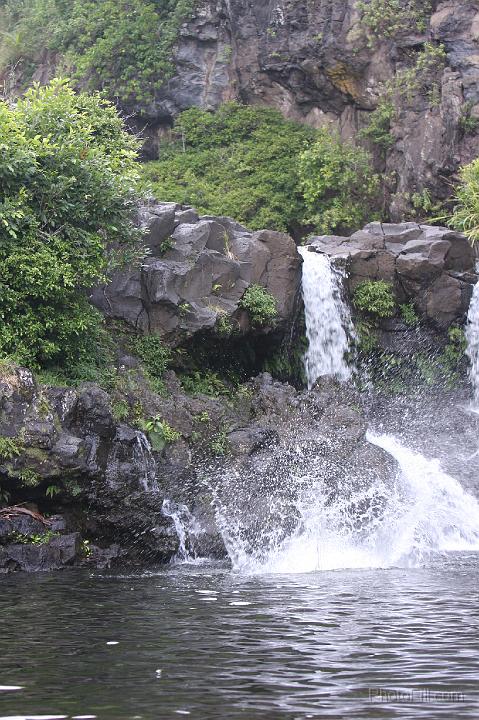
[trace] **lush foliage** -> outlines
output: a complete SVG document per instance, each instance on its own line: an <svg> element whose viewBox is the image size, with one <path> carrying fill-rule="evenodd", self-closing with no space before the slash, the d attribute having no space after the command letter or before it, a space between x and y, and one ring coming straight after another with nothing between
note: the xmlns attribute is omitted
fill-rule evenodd
<svg viewBox="0 0 479 720"><path fill-rule="evenodd" d="M136 338L132 344L135 352L143 362L145 368L151 377L160 382L171 361L171 350L162 341L160 337L153 335L149 335Z"/></svg>
<svg viewBox="0 0 479 720"><path fill-rule="evenodd" d="M160 161L147 164L144 168L145 182L152 187L154 194L162 199L192 205L202 213L231 216L253 229L269 228L280 230L291 229L302 223L305 209L299 186L297 167L300 153L313 141L315 133L311 128L284 120L280 113L272 109L247 107L232 103L223 106L214 114L197 109L191 109L181 114L174 128L174 139L160 148Z"/></svg>
<svg viewBox="0 0 479 720"><path fill-rule="evenodd" d="M275 319L277 315L277 306L275 298L264 288L259 285L251 285L245 292L240 302L240 307L248 312L252 325L260 327L272 323Z"/></svg>
<svg viewBox="0 0 479 720"><path fill-rule="evenodd" d="M376 197L377 181L369 166L370 157L365 151L341 142L339 137L326 130L317 131L303 125L285 120L280 113L272 109L243 106L229 102L215 113L194 109L182 113L176 123L172 139L160 148L160 160L144 166L145 183L161 199L192 205L205 214L230 215L252 229L268 228L295 232L306 226L325 233L340 228L357 228L370 213Z"/></svg>
<svg viewBox="0 0 479 720"><path fill-rule="evenodd" d="M470 239L472 243L476 243L479 238L479 158L462 168L460 174L460 182L456 194L456 204L452 215L450 219L452 225L459 230L465 233Z"/></svg>
<svg viewBox="0 0 479 720"><path fill-rule="evenodd" d="M427 21L432 8L432 3L428 0L358 0L357 7L361 14L361 21L366 27L372 36L376 38L393 37L404 31L413 31L424 32L427 27Z"/></svg>
<svg viewBox="0 0 479 720"><path fill-rule="evenodd" d="M153 450L160 453L166 445L174 443L181 438L181 434L169 425L168 422L163 419L159 416L155 416L149 420L143 421L143 420L138 423L141 429L147 433Z"/></svg>
<svg viewBox="0 0 479 720"><path fill-rule="evenodd" d="M90 89L105 89L110 97L117 97L125 101L147 102L152 99L154 92L173 72L171 54L181 24L193 10L195 0L5 0L1 19L7 30L3 36L3 63L19 64L27 75L45 49L60 57L60 70L75 77Z"/></svg>
<svg viewBox="0 0 479 720"><path fill-rule="evenodd" d="M392 285L384 281L380 280L378 281L365 281L359 284L354 292L353 299L354 304L357 309L380 318L392 317L395 314L396 306Z"/></svg>
<svg viewBox="0 0 479 720"><path fill-rule="evenodd" d="M318 131L316 142L301 154L299 162L300 186L303 193L307 211L306 222L314 227L319 232L325 234L345 231L362 226L364 222L375 218L375 210L378 200L379 177L371 170L370 157L365 150L340 141L339 136L332 134L326 129Z"/></svg>
<svg viewBox="0 0 479 720"><path fill-rule="evenodd" d="M137 177L136 162L136 141L124 131L122 122L111 105L96 96L76 95L65 82L55 81L45 88L33 87L14 107L0 101L0 358L8 356L34 367L57 364L68 366L89 361L101 327L98 314L88 303L86 290L103 278L109 262L116 261L121 250L130 258L136 250L138 238L133 221ZM118 248L114 253L106 250L111 246Z"/></svg>

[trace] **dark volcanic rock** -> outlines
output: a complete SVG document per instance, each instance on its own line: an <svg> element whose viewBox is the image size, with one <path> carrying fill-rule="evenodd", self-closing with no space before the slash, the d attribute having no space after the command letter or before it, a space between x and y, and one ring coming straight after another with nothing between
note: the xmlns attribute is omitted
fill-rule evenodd
<svg viewBox="0 0 479 720"><path fill-rule="evenodd" d="M348 240L342 237L335 238L330 236L311 238L311 244L313 248L330 256L333 261L346 265L349 289L352 293L360 283L369 280L383 280L394 285L399 302L412 302L423 317L439 330L445 330L454 322L462 323L467 315L473 287L478 278L474 271L475 260L474 251L465 236L445 228L411 223L395 224L371 223Z"/></svg>
<svg viewBox="0 0 479 720"><path fill-rule="evenodd" d="M153 254L143 262L142 268L120 271L114 275L109 285L96 289L92 300L108 317L123 320L142 332L153 332L173 344L184 341L200 332L213 331L222 323L239 333L254 332L247 315L240 307L240 301L249 285L259 284L276 298L278 314L275 330L285 329L292 321L300 282L301 261L294 242L288 235L267 230L252 233L228 218L199 218L191 208L183 209L171 204L145 206L140 213L143 224L150 231L146 238Z"/></svg>

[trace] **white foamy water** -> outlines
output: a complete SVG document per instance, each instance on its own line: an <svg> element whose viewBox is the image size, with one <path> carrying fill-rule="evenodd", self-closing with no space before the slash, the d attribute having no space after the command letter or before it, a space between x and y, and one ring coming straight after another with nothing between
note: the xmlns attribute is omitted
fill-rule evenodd
<svg viewBox="0 0 479 720"><path fill-rule="evenodd" d="M309 346L304 359L308 386L310 390L321 376L332 376L341 381L347 381L351 376L351 370L345 358L349 348L348 334L353 335L353 328L348 307L341 299L341 277L338 271L332 267L329 259L325 254L313 252L306 247L298 248L303 260L302 282L307 334Z"/></svg>
<svg viewBox="0 0 479 720"><path fill-rule="evenodd" d="M171 518L178 538L179 544L178 553L173 557L173 562L186 563L200 563L204 562L204 558L199 557L195 548L195 544L199 537L203 534L204 530L185 504L177 503L167 498L163 501L162 512L165 517Z"/></svg>
<svg viewBox="0 0 479 720"><path fill-rule="evenodd" d="M473 388L473 401L475 406L479 408L479 282L474 287L473 295L469 309L467 327L466 326L467 353L471 363L470 372L470 377ZM476 269L479 273L479 263Z"/></svg>
<svg viewBox="0 0 479 720"><path fill-rule="evenodd" d="M437 460L427 458L405 447L393 437L370 435L369 441L388 452L399 464L397 476L389 481L374 477L369 485L361 481L341 482L333 496L324 482L313 477L292 477L290 482L298 484L293 509L289 507L289 515L297 518L291 533L285 537L284 528L285 513L279 507L276 514L277 528L270 524L252 540L237 514L224 509L219 521L234 570L241 573L299 573L351 568L415 567L423 565L434 554L451 551L479 551L479 504L473 496L464 491L459 482L444 472ZM278 502L278 498L272 497L268 501L273 505Z"/></svg>

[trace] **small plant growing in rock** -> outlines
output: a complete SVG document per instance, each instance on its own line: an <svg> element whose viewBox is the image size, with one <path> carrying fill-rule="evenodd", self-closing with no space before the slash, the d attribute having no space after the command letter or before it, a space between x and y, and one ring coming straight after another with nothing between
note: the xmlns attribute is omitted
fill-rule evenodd
<svg viewBox="0 0 479 720"><path fill-rule="evenodd" d="M26 487L36 487L42 482L42 477L36 472L29 468L25 468L16 474L22 485Z"/></svg>
<svg viewBox="0 0 479 720"><path fill-rule="evenodd" d="M112 414L114 419L118 422L122 422L128 418L130 411L130 407L127 401L122 399L115 401L112 405Z"/></svg>
<svg viewBox="0 0 479 720"><path fill-rule="evenodd" d="M419 319L414 308L414 304L412 302L400 305L400 312L404 323L410 327L416 327L419 323Z"/></svg>
<svg viewBox="0 0 479 720"><path fill-rule="evenodd" d="M166 238L160 243L159 249L161 254L164 254L169 251L169 250L174 248L175 244L175 243L174 239L170 236Z"/></svg>
<svg viewBox="0 0 479 720"><path fill-rule="evenodd" d="M194 421L198 423L203 423L201 424L209 423L211 420L209 413L206 411L204 411L193 417Z"/></svg>
<svg viewBox="0 0 479 720"><path fill-rule="evenodd" d="M141 359L149 374L157 378L161 378L166 370L171 359L171 352L169 348L165 346L160 337L156 335L147 335L136 339L133 343L133 348L137 355Z"/></svg>
<svg viewBox="0 0 479 720"><path fill-rule="evenodd" d="M10 538L13 543L29 545L45 545L49 543L53 538L59 537L59 533L49 530L42 534L35 534L29 535L21 533L15 532L11 534Z"/></svg>
<svg viewBox="0 0 479 720"><path fill-rule="evenodd" d="M210 444L210 448L213 454L217 456L223 456L227 454L229 450L229 441L226 428L223 428L215 435Z"/></svg>
<svg viewBox="0 0 479 720"><path fill-rule="evenodd" d="M23 447L22 443L20 442L18 438L6 437L0 437L0 460L10 460L20 455L22 451Z"/></svg>
<svg viewBox="0 0 479 720"><path fill-rule="evenodd" d="M354 293L353 302L355 307L359 310L368 314L377 316L379 318L386 318L391 317L395 314L396 306L392 285L384 281L365 281L359 284Z"/></svg>
<svg viewBox="0 0 479 720"><path fill-rule="evenodd" d="M45 494L47 498L48 496L51 500L52 499L58 494L61 492L61 488L59 486L55 485L49 485L46 489Z"/></svg>
<svg viewBox="0 0 479 720"><path fill-rule="evenodd" d="M277 315L277 306L275 298L263 287L259 285L251 285L245 292L240 302L240 307L248 312L252 325L257 327L261 327L273 323Z"/></svg>
<svg viewBox="0 0 479 720"><path fill-rule="evenodd" d="M142 429L148 434L153 450L160 452L166 445L171 444L177 441L181 438L181 434L177 430L173 428L164 420L159 416L155 417L142 423Z"/></svg>

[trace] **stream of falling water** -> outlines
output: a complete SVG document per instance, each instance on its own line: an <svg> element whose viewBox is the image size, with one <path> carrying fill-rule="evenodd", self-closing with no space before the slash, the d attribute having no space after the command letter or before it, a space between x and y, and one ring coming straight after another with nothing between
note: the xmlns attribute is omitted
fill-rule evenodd
<svg viewBox="0 0 479 720"><path fill-rule="evenodd" d="M471 365L470 370L470 378L473 390L473 406L479 410L479 282L475 285L469 310L466 330L467 348L467 353L469 357ZM476 269L479 274L479 262Z"/></svg>
<svg viewBox="0 0 479 720"><path fill-rule="evenodd" d="M348 306L341 300L341 276L338 270L333 268L327 255L309 250L307 246L298 249L303 259L303 271L302 280L308 347L304 359L306 375L310 390L321 376L332 376L341 381L349 380L352 373L345 359L349 348L349 337L353 335L353 327Z"/></svg>

